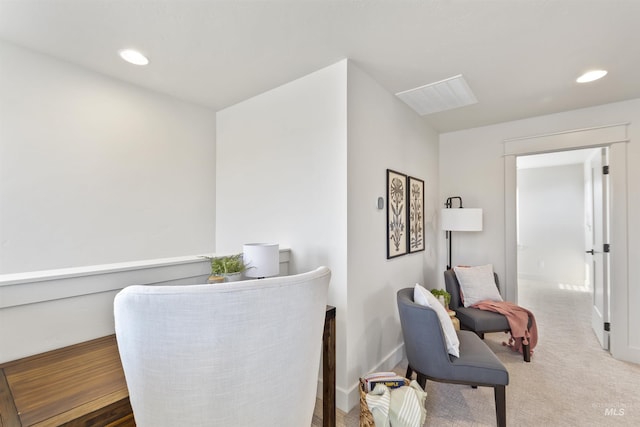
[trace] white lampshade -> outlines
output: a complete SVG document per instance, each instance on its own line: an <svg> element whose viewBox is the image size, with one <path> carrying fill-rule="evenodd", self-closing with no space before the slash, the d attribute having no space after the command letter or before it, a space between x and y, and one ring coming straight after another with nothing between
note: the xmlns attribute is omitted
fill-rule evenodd
<svg viewBox="0 0 640 427"><path fill-rule="evenodd" d="M261 278L275 276L279 274L279 243L250 243L243 245L243 260L248 269L244 272L245 276L251 278Z"/></svg>
<svg viewBox="0 0 640 427"><path fill-rule="evenodd" d="M451 231L482 231L483 215L481 208L448 208L446 209L442 209L441 216L441 226L442 230Z"/></svg>

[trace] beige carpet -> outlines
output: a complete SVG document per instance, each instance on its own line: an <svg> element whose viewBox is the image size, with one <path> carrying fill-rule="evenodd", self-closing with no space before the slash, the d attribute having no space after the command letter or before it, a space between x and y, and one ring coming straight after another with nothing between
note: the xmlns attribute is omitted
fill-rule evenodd
<svg viewBox="0 0 640 427"><path fill-rule="evenodd" d="M640 426L640 365L617 361L600 348L590 325L591 312L590 303L591 294L581 287L529 281L520 281L520 305L532 310L536 316L539 332L539 341L530 363L524 363L520 354L513 353L501 344L508 336L502 333L486 334L485 342L490 346L506 366L510 374L510 383L507 389L507 424L511 426ZM493 392L490 388L473 389L467 386L446 384L427 381L427 420L424 426L496 426ZM338 411L337 426L358 427L359 408L355 408L347 414ZM312 426L321 426L322 401L318 401ZM405 374L406 360L394 368L398 373Z"/></svg>

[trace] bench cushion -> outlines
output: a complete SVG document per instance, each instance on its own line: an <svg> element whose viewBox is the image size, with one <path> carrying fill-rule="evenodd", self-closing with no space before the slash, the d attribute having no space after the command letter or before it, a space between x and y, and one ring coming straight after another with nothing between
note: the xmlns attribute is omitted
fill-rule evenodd
<svg viewBox="0 0 640 427"><path fill-rule="evenodd" d="M472 330L481 333L488 332L509 331L510 327L506 317L498 313L469 307L467 308L460 306L454 310L462 326L466 329Z"/></svg>
<svg viewBox="0 0 640 427"><path fill-rule="evenodd" d="M476 382L480 384L501 385L508 385L509 381L509 376L506 368L493 352L475 333L468 331L459 331L458 335L460 343L460 357L457 358L451 357L451 361L455 368L449 372L447 379L458 380L468 382Z"/></svg>

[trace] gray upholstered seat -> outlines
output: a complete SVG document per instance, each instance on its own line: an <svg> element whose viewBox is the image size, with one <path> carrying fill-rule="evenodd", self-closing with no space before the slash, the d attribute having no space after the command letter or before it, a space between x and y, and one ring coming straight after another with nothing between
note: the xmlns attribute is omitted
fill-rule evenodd
<svg viewBox="0 0 640 427"><path fill-rule="evenodd" d="M444 272L445 286L451 297L448 308L456 312L456 316L460 322L461 328L475 332L480 338L484 339L484 333L497 332L508 332L510 328L507 318L502 314L470 307L464 307L460 293L460 285L453 269L449 269ZM530 362L530 356L529 345L523 346L523 358L526 362ZM497 274L493 273L496 286L499 291L499 280Z"/></svg>
<svg viewBox="0 0 640 427"><path fill-rule="evenodd" d="M415 371L420 385L425 388L427 379L442 382L493 387L494 393L498 426L506 426L506 408L505 389L509 382L508 370L486 344L475 333L468 331L458 331L460 343L460 357L455 357L448 354L443 330L436 312L430 308L418 304L413 301L413 288L406 288L398 291L397 302L408 362L407 378Z"/></svg>

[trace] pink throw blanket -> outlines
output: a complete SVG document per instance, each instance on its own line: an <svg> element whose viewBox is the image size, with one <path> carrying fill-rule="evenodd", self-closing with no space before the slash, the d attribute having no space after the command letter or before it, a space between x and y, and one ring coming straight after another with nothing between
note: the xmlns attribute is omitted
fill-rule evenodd
<svg viewBox="0 0 640 427"><path fill-rule="evenodd" d="M471 306L474 308L500 313L506 317L510 326L511 337L508 344L503 342L503 345L507 345L513 350L522 353L523 351L522 345L530 343L530 353L533 354L533 350L537 343L538 339L537 325L534 316L532 312L511 302L505 301L495 302L497 301L483 300ZM528 329L529 319L531 320L531 327Z"/></svg>

